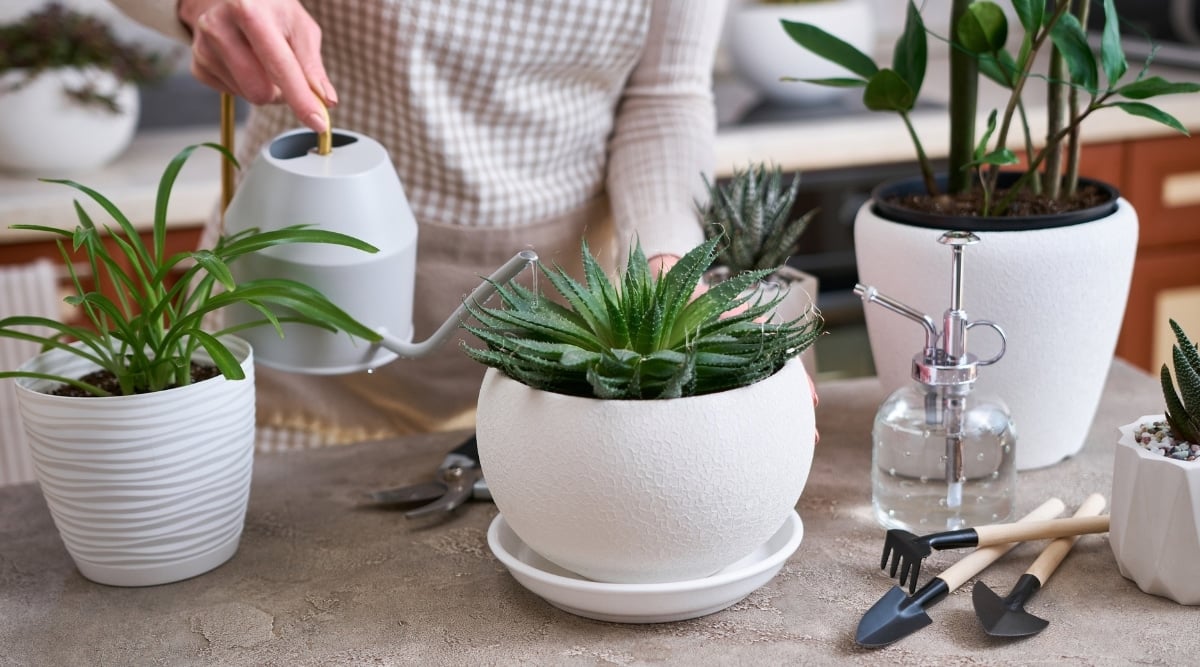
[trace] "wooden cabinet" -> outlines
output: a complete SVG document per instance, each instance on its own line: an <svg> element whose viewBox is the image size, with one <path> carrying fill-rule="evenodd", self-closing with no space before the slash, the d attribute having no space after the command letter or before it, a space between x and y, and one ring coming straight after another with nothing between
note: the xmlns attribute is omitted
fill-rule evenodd
<svg viewBox="0 0 1200 667"><path fill-rule="evenodd" d="M1200 334L1200 295L1189 296L1186 288L1200 287L1200 140L1180 136L1126 142L1121 183L1122 194L1136 207L1139 218L1139 246L1127 309L1117 349L1117 355L1155 374L1164 360L1163 342L1170 318L1176 318L1195 339Z"/></svg>

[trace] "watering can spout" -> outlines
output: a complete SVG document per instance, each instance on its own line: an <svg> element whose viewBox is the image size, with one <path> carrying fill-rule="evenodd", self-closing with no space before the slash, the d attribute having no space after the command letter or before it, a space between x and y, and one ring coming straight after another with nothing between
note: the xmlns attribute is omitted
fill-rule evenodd
<svg viewBox="0 0 1200 667"><path fill-rule="evenodd" d="M383 327L377 331L383 337L379 345L404 358L417 358L428 354L440 347L454 332L467 312L467 304L482 304L495 293L497 285L502 285L509 282L525 269L537 261L538 257L534 251L526 249L517 253L472 291L444 323L426 340L419 342L410 342L394 336Z"/></svg>

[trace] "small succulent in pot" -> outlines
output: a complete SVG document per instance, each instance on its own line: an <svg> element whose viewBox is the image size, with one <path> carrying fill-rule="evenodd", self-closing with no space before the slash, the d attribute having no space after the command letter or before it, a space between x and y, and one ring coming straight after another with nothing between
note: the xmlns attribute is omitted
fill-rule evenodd
<svg viewBox="0 0 1200 667"><path fill-rule="evenodd" d="M72 10L58 3L51 3L39 10L31 13L16 22L0 26L0 74L10 71L23 71L23 77L11 85L13 89L20 88L47 70L59 68L84 69L90 67L109 72L121 83L145 84L161 80L168 72L168 58L135 45L120 41L101 19ZM81 103L114 112L120 111L115 96L87 83L67 89L68 95Z"/></svg>
<svg viewBox="0 0 1200 667"><path fill-rule="evenodd" d="M555 393L609 399L665 399L713 393L749 385L770 376L812 344L823 326L814 309L803 317L779 323L758 321L772 309L777 299L763 300L746 289L772 272L771 268L740 272L693 299L693 290L716 256L717 236L692 249L662 277L653 276L639 245L631 251L625 271L614 281L608 277L583 243L585 282L575 280L561 269L538 266L552 287L565 299L565 306L517 284L495 285L502 302L497 308L467 304L480 325L463 325L486 345L482 349L465 346L468 356L528 386ZM728 314L740 306L747 306L742 312Z"/></svg>
<svg viewBox="0 0 1200 667"><path fill-rule="evenodd" d="M1146 449L1178 460L1193 461L1200 458L1200 351L1174 319L1169 322L1177 341L1172 350L1172 359L1174 370L1174 381L1166 363L1161 367L1160 378L1166 407L1165 422L1142 423L1134 433L1135 440Z"/></svg>
<svg viewBox="0 0 1200 667"><path fill-rule="evenodd" d="M769 269L781 266L797 251L800 238L816 213L815 209L792 219L791 214L799 188L800 177L797 173L785 188L783 181L782 168L759 163L750 165L744 170L736 170L727 184L713 183L704 178L710 194L708 204L697 204L706 239L720 239L714 264L734 273L743 271Z"/></svg>
<svg viewBox="0 0 1200 667"><path fill-rule="evenodd" d="M242 256L282 244L319 243L342 245L373 253L376 248L348 235L297 225L266 232L253 229L219 239L214 248L173 253L166 251L167 212L171 190L184 163L198 146L189 146L176 155L163 172L158 189L149 244L131 221L116 205L95 190L70 180L46 180L72 187L90 198L110 216L115 226L98 226L79 202L74 202L79 224L73 229L14 224L12 228L41 232L54 236L75 292L64 300L79 309L84 323L70 324L43 317L15 316L0 318L0 337L37 342L46 350L59 349L89 361L100 370L82 379L20 370L0 372L0 378L35 378L62 383L53 393L83 396L131 395L154 392L188 384L219 373L231 380L242 380L246 374L221 338L252 326L271 324L283 336L280 321L296 321L378 342L380 335L350 316L310 286L292 280L270 279L235 282L228 264ZM263 315L261 320L212 332L205 330L206 316L234 304L246 304ZM193 358L203 348L215 368L195 370ZM76 261L90 268L91 281L77 274ZM203 144L233 161L233 156L218 144ZM289 315L277 316L268 306L287 308Z"/></svg>

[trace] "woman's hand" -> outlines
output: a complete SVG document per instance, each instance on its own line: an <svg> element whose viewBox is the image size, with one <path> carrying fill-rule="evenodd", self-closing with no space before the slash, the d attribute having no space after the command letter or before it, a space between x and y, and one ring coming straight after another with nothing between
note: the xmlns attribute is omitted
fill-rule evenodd
<svg viewBox="0 0 1200 667"><path fill-rule="evenodd" d="M179 0L178 17L192 34L192 74L200 81L218 90L242 97L254 104L286 103L304 125L319 132L327 129L322 104L328 107L337 103L337 94L327 76L320 54L321 29L297 0Z"/></svg>

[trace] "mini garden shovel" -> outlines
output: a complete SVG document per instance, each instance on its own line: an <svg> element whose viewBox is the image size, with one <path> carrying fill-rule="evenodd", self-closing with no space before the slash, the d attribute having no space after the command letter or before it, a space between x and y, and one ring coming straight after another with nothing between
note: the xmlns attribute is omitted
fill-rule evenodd
<svg viewBox="0 0 1200 667"><path fill-rule="evenodd" d="M1016 546L1016 542L977 549L931 580L911 597L906 596L902 587L895 586L868 610L858 625L855 639L858 644L869 647L881 647L895 642L932 623L925 609L936 603ZM1065 507L1059 498L1051 498L1018 522L1040 521L1050 519L1058 515Z"/></svg>
<svg viewBox="0 0 1200 667"><path fill-rule="evenodd" d="M973 606L986 632L991 635L1005 637L1021 637L1036 634L1050 623L1024 610L1024 605L1045 583L1073 547L1079 536L1057 538L1050 542L1026 572L1020 578L1007 597L1001 598L982 581L976 582L972 592ZM1074 517L1097 516L1105 508L1106 500L1102 494L1093 494L1079 507Z"/></svg>

